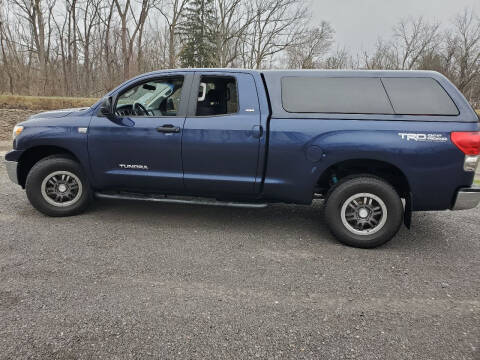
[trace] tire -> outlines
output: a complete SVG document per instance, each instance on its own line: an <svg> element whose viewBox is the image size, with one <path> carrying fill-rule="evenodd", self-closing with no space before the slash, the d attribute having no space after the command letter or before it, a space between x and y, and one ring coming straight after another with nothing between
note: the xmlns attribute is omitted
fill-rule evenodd
<svg viewBox="0 0 480 360"><path fill-rule="evenodd" d="M92 199L92 193L86 176L80 164L71 158L65 155L52 155L41 160L34 165L27 176L25 188L27 196L31 204L39 211L49 216L58 217L75 215L84 211Z"/></svg>
<svg viewBox="0 0 480 360"><path fill-rule="evenodd" d="M382 179L371 176L345 177L333 187L326 198L325 215L327 224L331 232L338 240L347 245L362 248L373 248L381 245L392 239L398 231L403 221L404 209L400 197L394 188Z"/></svg>

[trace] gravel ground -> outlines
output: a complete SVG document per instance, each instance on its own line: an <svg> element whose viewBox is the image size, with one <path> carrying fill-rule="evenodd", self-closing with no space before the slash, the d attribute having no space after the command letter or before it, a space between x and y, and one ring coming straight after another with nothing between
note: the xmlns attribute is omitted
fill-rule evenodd
<svg viewBox="0 0 480 360"><path fill-rule="evenodd" d="M255 210L112 201L98 201L83 215L70 218L48 218L33 210L21 189L9 183L2 164L0 175L0 358L11 359L127 359L193 359L293 358L298 359L480 359L480 208L471 211L415 214L412 231L403 229L393 241L380 249L362 250L341 246L330 235L322 221L322 204L311 207L276 205L265 209Z"/></svg>

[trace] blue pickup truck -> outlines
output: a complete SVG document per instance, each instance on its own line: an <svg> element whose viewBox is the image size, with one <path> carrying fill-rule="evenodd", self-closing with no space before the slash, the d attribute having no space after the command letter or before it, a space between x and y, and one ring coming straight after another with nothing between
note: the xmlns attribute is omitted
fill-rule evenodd
<svg viewBox="0 0 480 360"><path fill-rule="evenodd" d="M10 179L26 189L27 197L35 208L50 216L67 216L83 212L93 197L249 207L261 207L277 202L309 205L315 199L324 199L326 223L336 238L348 245L367 248L378 246L393 238L403 223L409 228L412 211L473 209L480 201L480 190L472 185L480 156L480 133L479 118L461 93L443 76L435 72L413 71L262 71L226 69L183 69L152 72L135 77L116 88L90 108L53 111L38 114L14 127L13 150L4 157Z"/></svg>

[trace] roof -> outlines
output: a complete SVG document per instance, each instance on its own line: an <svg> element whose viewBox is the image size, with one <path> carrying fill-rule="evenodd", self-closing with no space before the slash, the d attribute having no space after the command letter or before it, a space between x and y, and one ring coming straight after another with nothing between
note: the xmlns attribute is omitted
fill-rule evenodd
<svg viewBox="0 0 480 360"><path fill-rule="evenodd" d="M265 75L266 78L276 78L288 76L317 77L428 77L433 78L439 81L446 79L443 75L435 71L413 70L316 70L304 70L264 70L260 71Z"/></svg>

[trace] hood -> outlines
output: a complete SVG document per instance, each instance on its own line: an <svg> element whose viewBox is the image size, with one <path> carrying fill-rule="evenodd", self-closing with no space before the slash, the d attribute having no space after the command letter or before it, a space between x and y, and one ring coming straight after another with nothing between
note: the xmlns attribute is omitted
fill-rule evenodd
<svg viewBox="0 0 480 360"><path fill-rule="evenodd" d="M71 108L69 109L65 109L49 111L39 113L31 116L30 119L41 118L60 118L65 117L69 115L74 112L82 111L87 109L89 108Z"/></svg>

